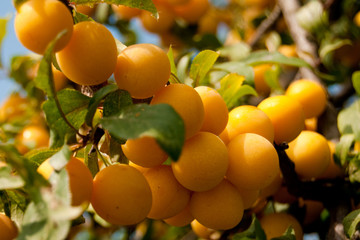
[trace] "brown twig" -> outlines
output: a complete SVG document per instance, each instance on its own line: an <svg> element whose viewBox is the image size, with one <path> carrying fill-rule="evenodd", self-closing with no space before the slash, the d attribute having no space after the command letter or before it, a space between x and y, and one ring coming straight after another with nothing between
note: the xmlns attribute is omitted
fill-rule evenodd
<svg viewBox="0 0 360 240"><path fill-rule="evenodd" d="M281 10L278 4L276 4L269 16L263 21L261 23L257 29L256 30L256 31L249 40L248 43L253 48L267 30L273 25L280 16L281 14Z"/></svg>
<svg viewBox="0 0 360 240"><path fill-rule="evenodd" d="M296 17L296 13L300 6L298 0L278 0L278 3L282 11L285 20L288 26L291 35L296 45L297 51L298 56L304 60L308 63L315 69L318 67L319 61L316 44L309 40L309 35L307 31L301 27L297 21ZM336 118L337 114L333 112L334 108L331 104L328 104L325 112L327 118L322 118L321 122L327 124L322 124L324 128L320 131L326 137L330 139L340 137L337 129ZM312 69L304 67L299 68L300 77L315 81L322 84L320 78L314 73ZM321 127L321 124L318 125Z"/></svg>
<svg viewBox="0 0 360 240"><path fill-rule="evenodd" d="M330 103L332 102L328 102L326 106L325 110L318 119L318 132L319 132L328 139L339 139L340 135L339 131L337 127L337 120L338 112L335 107Z"/></svg>
<svg viewBox="0 0 360 240"><path fill-rule="evenodd" d="M330 210L330 215L331 217L329 230L326 239L337 240L341 240L346 239L342 222L343 218L350 212L350 200L353 186L343 178L318 180L314 181L301 181L295 171L295 164L290 160L285 151L287 144L274 145L278 153L281 171L285 181L285 183L290 194L307 199L315 200L323 202L325 207Z"/></svg>
<svg viewBox="0 0 360 240"><path fill-rule="evenodd" d="M344 227L342 223L342 222L344 218L350 211L349 204L346 202L340 202L342 203L330 209L330 215L331 217L329 230L326 237L326 240L341 240L348 239L345 235L344 231Z"/></svg>
<svg viewBox="0 0 360 240"><path fill-rule="evenodd" d="M290 160L285 151L288 145L284 143L285 144L275 145L279 158L280 167L284 180L289 192L290 193L295 196L305 198L303 199L315 200L323 202L325 206L337 206L344 199L351 199L351 190L353 186L347 181L343 178L331 179L320 179L313 181L304 181L299 178L295 170L295 164Z"/></svg>
<svg viewBox="0 0 360 240"><path fill-rule="evenodd" d="M316 45L309 40L309 35L306 30L301 27L297 21L296 17L296 13L300 6L297 0L277 0L283 14L285 21L289 29L291 36L295 43L297 48L297 52L298 56L307 62L313 67L316 68L318 64L318 58L317 49ZM302 67L299 70L303 78L307 78L314 81L320 82L319 78L311 69Z"/></svg>

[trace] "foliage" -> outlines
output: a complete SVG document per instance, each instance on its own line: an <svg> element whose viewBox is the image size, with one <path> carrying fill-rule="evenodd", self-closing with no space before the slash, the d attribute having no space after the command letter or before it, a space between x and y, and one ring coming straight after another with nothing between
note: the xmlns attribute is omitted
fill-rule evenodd
<svg viewBox="0 0 360 240"><path fill-rule="evenodd" d="M346 206L346 215L342 216L345 236L352 238L358 234L360 218L360 124L360 58L357 53L360 49L360 3L354 0L334 1L324 4L320 1L302 1L300 10L292 17L305 29L316 49L316 54L304 52L294 35L284 23L287 16L279 0L275 6L273 1L229 1L212 1L208 10L195 22L186 18L200 12L200 4L194 9L189 8L181 14L185 1L169 1L173 23L166 32L153 32L162 48L167 50L171 73L167 84L186 84L193 87L208 86L216 90L221 96L229 111L241 105L256 105L264 99L276 95L282 95L291 82L299 78L305 78L304 74L307 70L328 92L328 107L316 120L313 129L337 143L331 159L338 171L335 178L323 177L307 180L301 179L294 164L286 153L287 143L273 144L279 157L279 166L282 176L274 190L267 196L268 188L261 189L257 200L245 211L241 222L232 229L206 229L214 239L265 240L266 235L259 220L265 213L286 211L296 217L306 233L316 232L321 239L332 235L334 226L332 220L337 209ZM127 140L148 137L152 138L169 159L162 164L172 166L180 158L184 144L191 140L185 138L185 124L179 113L169 104L149 104L152 99L135 99L126 91L118 88L112 76L97 86L80 86L68 79L59 90L56 70L61 70L54 51L56 44L67 32L61 30L48 45L43 55L23 55L13 56L9 67L3 66L0 58L0 66L21 89L20 94L26 103L15 102L0 110L0 212L12 218L19 230L18 239L127 239L135 236L139 239L187 239L199 234L188 223L180 227L170 226L160 220L147 219L133 227L111 225L99 216L90 205L71 206L71 182L66 166L72 156L82 159L94 178L99 171L112 164L132 164L122 150ZM121 39L115 39L118 54L128 46L139 42L139 31L147 31L142 28L142 11L150 11L156 24L162 23L161 13L157 9L163 1L137 0L62 0L72 13L74 24L85 21L93 21L101 23L120 34ZM28 125L40 126L50 133L49 145L37 149L35 141L26 142L31 151L20 154L19 134ZM308 200L322 201L323 207L309 225L308 215L312 206L304 204ZM39 165L48 159L54 171L48 181L36 171ZM112 5L127 6L139 11L128 19L116 11ZM271 67L260 76L269 92L264 93L259 90L259 76L255 68L266 64ZM10 18L0 19L0 46L6 36ZM290 226L282 235L272 239L295 240L295 230ZM30 0L12 0L17 11L23 3ZM271 19L277 7L281 8L283 14ZM88 6L92 13L81 12L80 6ZM228 140L225 131L219 136L225 144ZM135 19L141 24L134 30ZM307 61L308 56L317 64L312 64ZM181 2L174 6L170 2ZM330 136L329 129L335 129ZM312 126L306 125L308 131Z"/></svg>

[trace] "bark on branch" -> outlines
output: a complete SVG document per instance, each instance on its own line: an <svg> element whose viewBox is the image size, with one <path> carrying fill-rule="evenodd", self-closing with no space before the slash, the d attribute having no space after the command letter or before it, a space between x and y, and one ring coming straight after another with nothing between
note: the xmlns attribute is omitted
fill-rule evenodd
<svg viewBox="0 0 360 240"><path fill-rule="evenodd" d="M278 0L278 2L291 35L295 43L297 48L297 52L298 56L307 62L313 67L316 68L317 66L318 58L317 49L316 45L309 40L309 35L306 30L301 27L297 21L296 17L296 13L300 6L297 0ZM299 70L303 78L307 78L316 81L320 82L319 78L311 69L307 68L300 68Z"/></svg>
<svg viewBox="0 0 360 240"><path fill-rule="evenodd" d="M281 9L291 35L296 45L297 51L298 56L310 64L313 68L317 68L319 62L319 58L317 52L317 47L315 43L309 40L309 35L307 31L301 27L297 21L296 17L296 13L300 7L298 0L278 0L278 3ZM337 119L337 115L334 111L334 107L330 104L328 104L324 117L319 120L323 124L319 124L320 128L319 130L325 137L329 139L338 138L339 134L336 123ZM303 67L299 69L300 77L305 78L318 82L322 84L320 79L312 70L308 68Z"/></svg>
<svg viewBox="0 0 360 240"><path fill-rule="evenodd" d="M260 25L257 29L254 35L249 39L248 44L253 48L267 30L273 25L280 16L281 14L281 10L278 4L276 4L271 13L264 21L262 21Z"/></svg>
<svg viewBox="0 0 360 240"><path fill-rule="evenodd" d="M326 237L326 240L341 240L346 239L342 222L344 218L350 211L350 200L353 196L351 194L354 190L351 184L343 178L318 180L314 181L304 181L300 180L296 172L294 163L290 160L285 151L287 144L281 144L279 145L275 145L279 158L281 171L285 181L289 193L295 196L313 200L321 201L327 209L329 209L331 218L329 230Z"/></svg>

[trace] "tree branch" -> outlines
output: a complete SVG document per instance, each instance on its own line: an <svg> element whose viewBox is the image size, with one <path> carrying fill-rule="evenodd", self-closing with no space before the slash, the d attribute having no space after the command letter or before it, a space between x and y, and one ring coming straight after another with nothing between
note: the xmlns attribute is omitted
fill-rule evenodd
<svg viewBox="0 0 360 240"><path fill-rule="evenodd" d="M309 35L307 31L301 27L297 21L296 17L296 13L300 7L298 0L278 0L278 3L282 11L285 20L288 26L291 35L296 45L297 53L299 57L307 62L315 69L318 67L319 60L317 52L317 47L314 43L309 40ZM338 138L339 135L336 123L337 114L334 111L334 107L330 104L328 104L324 116L327 116L329 118L321 118L320 131L326 138ZM299 68L299 72L302 78L305 78L322 84L320 79L312 70L308 68L303 67Z"/></svg>
<svg viewBox="0 0 360 240"><path fill-rule="evenodd" d="M281 10L278 4L276 4L271 13L264 21L262 21L258 28L257 27L256 31L249 40L248 43L251 47L254 47L261 37L276 21L280 16L281 14Z"/></svg>
<svg viewBox="0 0 360 240"><path fill-rule="evenodd" d="M347 239L344 232L344 227L342 222L345 216L351 211L347 202L340 202L342 203L332 208L330 208L330 215L331 217L329 230L326 237L326 240L342 240Z"/></svg>
<svg viewBox="0 0 360 240"><path fill-rule="evenodd" d="M327 209L329 209L331 218L329 230L325 239L338 240L346 239L342 222L343 218L350 212L350 200L352 197L353 188L355 188L350 182L343 178L333 179L321 179L313 181L301 181L295 171L295 164L290 160L285 151L287 144L282 144L278 145L274 145L279 156L280 168L285 181L286 186L290 194L306 199L321 201Z"/></svg>
<svg viewBox="0 0 360 240"><path fill-rule="evenodd" d="M317 58L318 60L317 48L315 44L308 40L308 33L301 27L297 21L296 17L296 13L300 6L297 0L278 0L278 2L291 35L296 45L297 49L297 53L299 57L309 63L312 67L316 68L318 64ZM311 69L303 67L299 69L302 77L315 81L320 82L319 78Z"/></svg>
<svg viewBox="0 0 360 240"><path fill-rule="evenodd" d="M289 193L295 196L300 197L307 199L320 201L324 203L325 207L332 207L336 206L345 199L350 200L352 191L351 191L354 186L351 185L350 182L343 178L331 179L319 179L312 181L302 181L298 176L295 170L295 165L287 155L285 151L288 147L288 145L284 143L285 144L275 145L278 154L281 171L288 189Z"/></svg>

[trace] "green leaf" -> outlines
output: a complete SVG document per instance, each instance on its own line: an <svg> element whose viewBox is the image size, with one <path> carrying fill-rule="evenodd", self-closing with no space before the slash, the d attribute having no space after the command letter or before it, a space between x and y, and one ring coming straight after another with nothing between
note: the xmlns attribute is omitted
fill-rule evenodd
<svg viewBox="0 0 360 240"><path fill-rule="evenodd" d="M346 135L342 135L339 142L336 146L336 155L340 161L341 165L343 165L347 162L348 154L352 145L354 141L354 135L352 134L344 134Z"/></svg>
<svg viewBox="0 0 360 240"><path fill-rule="evenodd" d="M300 7L296 12L294 16L300 26L306 30L312 33L323 30L323 28L329 27L328 26L328 16L327 11L325 11L324 7L320 1L310 1Z"/></svg>
<svg viewBox="0 0 360 240"><path fill-rule="evenodd" d="M43 239L45 235L46 236L45 234L47 234L46 228L47 220L47 207L45 203L41 202L37 204L33 202L31 202L26 209L22 223L21 230L17 239L21 240L25 240L30 239L28 240Z"/></svg>
<svg viewBox="0 0 360 240"><path fill-rule="evenodd" d="M339 115L338 116L338 128L340 132L342 135L347 134L354 134L356 140L360 141L360 123L359 125L360 119L360 100L357 100L348 107L340 111Z"/></svg>
<svg viewBox="0 0 360 240"><path fill-rule="evenodd" d="M220 56L224 57L228 57L231 61L239 61L247 57L250 53L251 47L250 49L249 45L243 42L239 42L239 43L224 47L219 50L220 52Z"/></svg>
<svg viewBox="0 0 360 240"><path fill-rule="evenodd" d="M356 231L357 230L359 230L360 215L360 209L356 210L351 212L343 219L344 231L347 236L347 237L351 238Z"/></svg>
<svg viewBox="0 0 360 240"><path fill-rule="evenodd" d="M99 170L98 159L98 154L95 148L93 148L93 146L89 144L86 148L87 152L86 150L87 153L84 159L85 164L86 164L90 171L93 177L95 177L95 176Z"/></svg>
<svg viewBox="0 0 360 240"><path fill-rule="evenodd" d="M28 203L27 195L24 195L22 191L18 189L17 191L7 190L6 192L12 204L11 203L12 218L22 220L23 214L25 211Z"/></svg>
<svg viewBox="0 0 360 240"><path fill-rule="evenodd" d="M197 49L202 50L213 49L217 49L221 47L222 47L222 43L219 40L216 35L209 33L206 33L198 35L195 38L194 35L188 34L192 36L189 40L190 40L190 44Z"/></svg>
<svg viewBox="0 0 360 240"><path fill-rule="evenodd" d="M360 71L355 71L357 72L354 72L352 76L352 80L353 86L356 91L357 94L360 95Z"/></svg>
<svg viewBox="0 0 360 240"><path fill-rule="evenodd" d="M65 144L64 144L62 148L55 154L50 158L50 164L54 169L58 171L64 167L69 161L71 157L72 153L72 152L69 147Z"/></svg>
<svg viewBox="0 0 360 240"><path fill-rule="evenodd" d="M251 238L246 236L238 237L237 233L232 239L235 240L233 239L238 240L258 240L255 238Z"/></svg>
<svg viewBox="0 0 360 240"><path fill-rule="evenodd" d="M9 19L7 18L4 18L0 19L0 68L2 68L2 63L1 59L2 53L1 55L2 51L1 50L2 42L6 34L6 31L7 23Z"/></svg>
<svg viewBox="0 0 360 240"><path fill-rule="evenodd" d="M60 239L66 239L67 236L70 230L71 225L71 221L57 221L57 222L50 225L49 223L49 239L53 240ZM63 211L60 213L67 214L67 212Z"/></svg>
<svg viewBox="0 0 360 240"><path fill-rule="evenodd" d="M235 240L246 240L251 239L262 240L266 240L266 236L265 233L261 227L260 223L254 214L253 217L252 222L248 229L242 232L235 234L232 239Z"/></svg>
<svg viewBox="0 0 360 240"><path fill-rule="evenodd" d="M175 161L179 158L184 142L184 124L182 119L170 105L166 104L149 105L145 104L137 104L126 107L118 116L105 117L100 121L104 128L108 130L111 134L118 138L129 139L133 139L145 136L150 136L155 138L162 149Z"/></svg>
<svg viewBox="0 0 360 240"><path fill-rule="evenodd" d="M106 96L103 106L103 115L104 117L108 117L119 114L122 109L130 105L132 105L132 99L130 95L127 91L118 89L114 92L111 92L110 94Z"/></svg>
<svg viewBox="0 0 360 240"><path fill-rule="evenodd" d="M0 191L0 209L3 208L6 215L11 216L11 218L14 222L18 224L22 222L23 216L27 206L28 202L28 195L22 190L24 189L15 189L17 190L12 190Z"/></svg>
<svg viewBox="0 0 360 240"><path fill-rule="evenodd" d="M54 97L56 94L55 88L52 71L52 66L53 50L57 41L63 36L66 34L67 30L63 30L58 34L57 35L54 40L51 41L48 45L41 61L40 62L39 68L36 76L34 80L36 87L37 87L44 91L47 96L50 97Z"/></svg>
<svg viewBox="0 0 360 240"><path fill-rule="evenodd" d="M66 135L66 133L58 132L52 129L50 129L50 147L53 149L59 149L63 146L65 138L64 135ZM75 131L72 135L69 134L66 136L71 137L75 137Z"/></svg>
<svg viewBox="0 0 360 240"><path fill-rule="evenodd" d="M287 57L278 52L270 52L266 50L260 50L252 52L246 59L243 60L244 64L245 63L252 66L258 65L266 63L281 64L293 66L298 67L306 67L311 68L311 66L305 61L299 58L293 57Z"/></svg>
<svg viewBox="0 0 360 240"><path fill-rule="evenodd" d="M350 45L352 44L351 40L347 39L334 39L336 40L332 40L332 42L326 44L320 48L319 55L321 59L324 59L327 54L336 50L346 45Z"/></svg>
<svg viewBox="0 0 360 240"><path fill-rule="evenodd" d="M79 4L77 5L84 4L91 4L91 5L99 3L103 3L120 5L124 5L129 7L142 9L150 12L157 18L158 18L158 14L155 6L151 0L140 0L136 1L130 0L72 0L72 3Z"/></svg>
<svg viewBox="0 0 360 240"><path fill-rule="evenodd" d="M265 42L266 48L270 51L274 51L279 48L280 44L281 46L282 41L281 37L279 33L275 31L270 31L265 38Z"/></svg>
<svg viewBox="0 0 360 240"><path fill-rule="evenodd" d="M360 162L358 157L353 157L350 161L348 165L348 169L349 179L351 183L360 183Z"/></svg>
<svg viewBox="0 0 360 240"><path fill-rule="evenodd" d="M56 172L50 176L50 182L52 183L53 189L53 193L54 193L56 198L57 198L63 203L68 206L70 206L71 202L70 182L69 177L67 170L64 167L61 171L57 172ZM67 217L61 217L63 219Z"/></svg>
<svg viewBox="0 0 360 240"><path fill-rule="evenodd" d="M282 88L279 82L280 68L278 65L273 65L270 70L265 71L265 81L268 86L273 89L282 90Z"/></svg>
<svg viewBox="0 0 360 240"><path fill-rule="evenodd" d="M113 84L110 84L100 89L94 94L89 103L88 111L85 119L85 123L89 126L92 126L93 118L96 112L98 106L102 100L103 99L108 95L113 92L114 92L119 89L117 85Z"/></svg>
<svg viewBox="0 0 360 240"><path fill-rule="evenodd" d="M4 190L0 190L0 209L3 209L4 214L11 218L11 201L7 193L8 192Z"/></svg>
<svg viewBox="0 0 360 240"><path fill-rule="evenodd" d="M187 77L187 72L191 59L192 53L189 53L180 58L179 62L178 60L177 70L177 74L178 78L181 82L182 83L184 83Z"/></svg>
<svg viewBox="0 0 360 240"><path fill-rule="evenodd" d="M42 197L36 202L31 202L25 212L21 227L21 231L17 239L24 240L34 240L43 239L52 240L65 239L69 232L71 225L71 220L76 218L84 211L79 207L73 207L69 206L59 199L57 194L48 190L42 190ZM63 184L68 184L68 181L62 181L65 179L61 177L59 182L66 182Z"/></svg>
<svg viewBox="0 0 360 240"><path fill-rule="evenodd" d="M99 3L96 8L95 16L94 16L96 19L96 21L102 24L106 24L107 20L108 22L109 15L112 13L110 12L111 6L109 4L103 3Z"/></svg>
<svg viewBox="0 0 360 240"><path fill-rule="evenodd" d="M190 68L189 77L194 80L194 87L198 86L198 85L205 77L208 72L213 66L220 54L211 50L205 50L196 55L191 64Z"/></svg>
<svg viewBox="0 0 360 240"><path fill-rule="evenodd" d="M169 59L171 68L171 72L170 79L169 78L170 83L182 83L178 77L177 74L177 70L174 59L173 53L172 46L170 45L167 55Z"/></svg>
<svg viewBox="0 0 360 240"><path fill-rule="evenodd" d="M35 149L31 151L27 153L26 153L25 157L30 161L36 163L38 167L42 162L43 162L54 155L56 153L61 149Z"/></svg>
<svg viewBox="0 0 360 240"><path fill-rule="evenodd" d="M171 73L169 80L170 83L173 84L182 83L179 78Z"/></svg>
<svg viewBox="0 0 360 240"><path fill-rule="evenodd" d="M172 46L170 45L167 55L169 59L171 68L171 74L175 76L176 78L177 76L177 70L174 59L173 53ZM174 83L176 83L175 81Z"/></svg>
<svg viewBox="0 0 360 240"><path fill-rule="evenodd" d="M33 68L36 63L36 59L30 56L26 55L25 56L21 55L22 56L13 56L11 59L11 66L10 77L16 81L18 83L24 88L24 89L29 87L28 86L33 80L31 74L29 74L29 70Z"/></svg>
<svg viewBox="0 0 360 240"><path fill-rule="evenodd" d="M124 44L116 39L115 40L117 45L118 53L118 54L122 51L124 46L129 46L134 44L138 42L137 40L138 38L137 33L135 33L134 29L132 24L130 24L130 21L122 19L117 18L116 25L117 30L119 31L122 37L122 40Z"/></svg>
<svg viewBox="0 0 360 240"><path fill-rule="evenodd" d="M93 217L94 221L102 227L107 228L111 227L111 224L99 216L99 215L95 213Z"/></svg>
<svg viewBox="0 0 360 240"><path fill-rule="evenodd" d="M53 188L43 188L38 192L38 196L36 196L36 201L31 202L26 209L22 223L21 231L17 239L48 239L50 240L65 239L69 232L71 225L71 220L78 218L83 211L82 207L71 207L71 197L69 181L69 177L66 169L63 169L59 172L55 172L51 175L50 180Z"/></svg>
<svg viewBox="0 0 360 240"><path fill-rule="evenodd" d="M115 38L116 45L117 47L117 51L119 55L127 46L124 44L119 40Z"/></svg>
<svg viewBox="0 0 360 240"><path fill-rule="evenodd" d="M214 69L218 72L220 73L217 77L219 80L229 73L235 73L239 75L241 75L245 77L245 82L250 85L254 85L254 73L253 68L241 62L224 62L226 63L216 64L214 65Z"/></svg>
<svg viewBox="0 0 360 240"><path fill-rule="evenodd" d="M73 9L73 14L74 24L76 24L80 22L89 21L95 21L92 18L87 15L83 14L79 12L75 11L75 9Z"/></svg>
<svg viewBox="0 0 360 240"><path fill-rule="evenodd" d="M123 152L121 147L121 143L120 142L113 138L111 138L109 142L109 155L112 162L126 162L127 160L127 159ZM126 142L122 143L123 144Z"/></svg>
<svg viewBox="0 0 360 240"><path fill-rule="evenodd" d="M10 189L14 189L23 187L25 184L25 183L21 177L17 175L12 174L12 170L11 167L7 166L3 166L5 167L0 167L0 190Z"/></svg>
<svg viewBox="0 0 360 240"><path fill-rule="evenodd" d="M164 234L158 239L162 240L179 239L187 239L186 236L186 235L189 231L190 230L189 227L181 227L169 226L166 230ZM154 228L153 226L152 228Z"/></svg>
<svg viewBox="0 0 360 240"><path fill-rule="evenodd" d="M257 240L261 240L266 239L266 236L264 230L262 228L260 223L257 218L253 217L254 218L253 223L254 221L255 231L255 235Z"/></svg>
<svg viewBox="0 0 360 240"><path fill-rule="evenodd" d="M84 122L88 110L87 110L90 100L90 98L73 89L64 89L59 92L57 96L63 113L69 123L77 129L79 129ZM54 99L48 99L43 105L43 110L44 110L49 127L54 131L55 131L58 137L57 141L61 142L61 146L63 145L66 133L73 133L74 131L65 121L62 116L57 107L56 103Z"/></svg>
<svg viewBox="0 0 360 240"><path fill-rule="evenodd" d="M37 195L40 187L46 185L47 181L37 172L33 164L27 159L18 153L14 146L7 144L0 143L0 153L4 153L6 157L6 161L15 169L18 175L24 180L25 184L25 188L29 193L33 197Z"/></svg>
<svg viewBox="0 0 360 240"><path fill-rule="evenodd" d="M219 94L221 95L225 102L228 108L228 109L232 109L234 107L238 105L240 98L246 95L257 95L255 89L248 85L243 85L244 79L244 77L235 73L233 73L226 75L220 82L220 89L218 89Z"/></svg>

